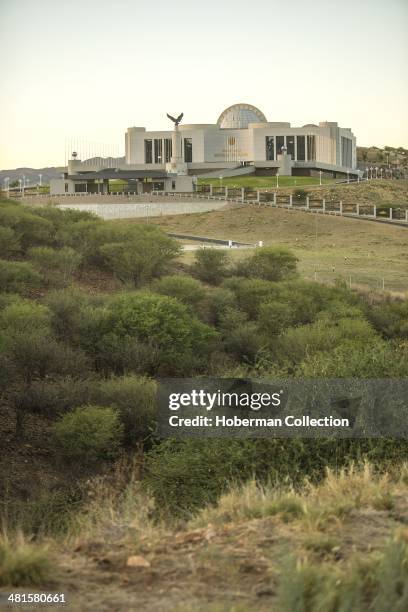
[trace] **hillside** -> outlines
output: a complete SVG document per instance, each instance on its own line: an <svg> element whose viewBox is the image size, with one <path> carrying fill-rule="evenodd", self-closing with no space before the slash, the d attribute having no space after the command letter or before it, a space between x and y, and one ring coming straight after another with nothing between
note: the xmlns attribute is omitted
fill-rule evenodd
<svg viewBox="0 0 408 612"><path fill-rule="evenodd" d="M298 258L301 273L307 278L313 279L316 271L318 280L333 282L338 276L349 282L352 275L352 283L378 290L382 289L382 278L386 289L399 292L408 292L408 228L394 227L383 224L345 218L312 215L301 212L261 207L255 205L231 210L217 211L201 214L172 216L149 220L167 231L172 232L236 240L255 243L261 240L267 245L282 244L291 248ZM230 251L232 257L242 257L242 251ZM188 252L184 257L188 260L193 256Z"/></svg>

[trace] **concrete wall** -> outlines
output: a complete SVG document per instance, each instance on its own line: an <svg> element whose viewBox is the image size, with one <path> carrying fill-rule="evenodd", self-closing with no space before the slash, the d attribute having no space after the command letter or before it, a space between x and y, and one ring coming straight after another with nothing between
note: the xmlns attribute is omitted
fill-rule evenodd
<svg viewBox="0 0 408 612"><path fill-rule="evenodd" d="M69 204L58 204L57 207L63 209L72 209L91 212L105 219L138 218L144 218L152 216L172 215L194 213L200 213L224 208L227 204L223 201L207 200L188 201L186 198L186 201L162 202L157 201L128 203L116 203L112 204L104 203L92 203L88 202L83 204L67 203Z"/></svg>

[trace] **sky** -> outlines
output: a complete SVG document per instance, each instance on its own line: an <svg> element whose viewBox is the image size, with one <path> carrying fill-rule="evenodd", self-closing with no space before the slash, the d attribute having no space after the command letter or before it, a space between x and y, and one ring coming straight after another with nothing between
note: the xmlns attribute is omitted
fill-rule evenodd
<svg viewBox="0 0 408 612"><path fill-rule="evenodd" d="M270 121L289 121L294 126L323 121L337 121L340 126L352 128L360 146L408 146L408 0L251 0L189 0L0 0L0 169L64 165L67 148L73 139L106 145L101 151L124 154L124 134L128 126L143 126L151 130L172 128L165 113L178 114L183 110L185 123L215 123L223 109L235 103L244 102L257 106Z"/></svg>

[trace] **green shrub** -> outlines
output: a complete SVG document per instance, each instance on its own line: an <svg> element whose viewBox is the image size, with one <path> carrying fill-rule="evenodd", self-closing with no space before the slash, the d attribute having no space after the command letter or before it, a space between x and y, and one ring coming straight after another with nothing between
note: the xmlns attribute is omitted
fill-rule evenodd
<svg viewBox="0 0 408 612"><path fill-rule="evenodd" d="M124 428L124 443L129 446L135 446L150 435L154 428L156 416L155 409L156 386L155 382L144 377L130 376L114 377L104 380L93 386L92 394L92 401L101 405L109 405L117 409Z"/></svg>
<svg viewBox="0 0 408 612"><path fill-rule="evenodd" d="M246 363L254 363L258 352L262 348L263 342L258 332L256 324L250 322L246 323L241 322L240 326L234 329L225 334L224 342L225 351L235 357L238 361Z"/></svg>
<svg viewBox="0 0 408 612"><path fill-rule="evenodd" d="M98 251L104 263L115 275L122 282L131 286L139 286L153 278L161 276L167 272L171 263L180 253L180 246L176 241L165 234L158 227L152 226L134 225L124 229L119 226L120 235L111 237L111 241L100 245Z"/></svg>
<svg viewBox="0 0 408 612"><path fill-rule="evenodd" d="M286 249L282 247L263 247L257 249L252 256L238 263L236 267L236 274L239 276L245 276L253 278L258 278L271 281L278 281L292 277L296 274L297 264L298 260L296 256Z"/></svg>
<svg viewBox="0 0 408 612"><path fill-rule="evenodd" d="M39 270L43 276L47 284L62 286L66 286L81 263L82 256L70 247L64 247L60 249L54 249L50 247L37 247L29 249L28 253L33 263Z"/></svg>
<svg viewBox="0 0 408 612"><path fill-rule="evenodd" d="M192 273L200 279L201 281L216 285L220 284L223 279L228 275L228 264L229 260L225 251L212 248L203 248L197 250L195 253L195 261L192 267Z"/></svg>
<svg viewBox="0 0 408 612"><path fill-rule="evenodd" d="M66 414L54 425L53 429L56 443L65 458L91 463L99 459L112 459L118 454L123 437L123 425L116 410L110 407L92 406L80 407Z"/></svg>
<svg viewBox="0 0 408 612"><path fill-rule="evenodd" d="M51 316L48 308L33 301L20 298L13 301L0 312L0 328L6 335L10 339L19 334L31 334L34 329L37 333L40 329L45 332L50 329Z"/></svg>
<svg viewBox="0 0 408 612"><path fill-rule="evenodd" d="M109 334L121 339L131 338L155 348L159 355L159 367L161 373L185 374L204 364L218 335L214 330L194 317L185 306L173 298L150 293L128 293L112 299L109 309Z"/></svg>
<svg viewBox="0 0 408 612"><path fill-rule="evenodd" d="M21 245L18 236L14 230L10 227L4 227L0 226L0 252L3 257L8 258L19 253L21 249Z"/></svg>
<svg viewBox="0 0 408 612"><path fill-rule="evenodd" d="M5 536L0 536L0 586L7 587L41 586L50 579L51 573L51 560L48 552L45 547L28 542L20 535L12 539Z"/></svg>
<svg viewBox="0 0 408 612"><path fill-rule="evenodd" d="M54 333L58 339L70 342L77 345L81 342L81 330L86 316L86 312L91 306L91 299L87 294L75 287L52 291L45 297L45 302L49 309L51 314L51 323Z"/></svg>
<svg viewBox="0 0 408 612"><path fill-rule="evenodd" d="M408 339L408 300L394 301L387 300L387 301L368 307L366 311L368 319L372 322L373 326L386 338L401 338Z"/></svg>
<svg viewBox="0 0 408 612"><path fill-rule="evenodd" d="M52 244L53 240L53 226L51 222L36 215L29 209L22 206L0 206L0 226L12 228L19 237L23 253L32 246Z"/></svg>
<svg viewBox="0 0 408 612"><path fill-rule="evenodd" d="M193 278L188 276L173 275L163 277L152 285L152 288L155 292L175 298L187 305L195 308L202 302L206 295L205 289L200 282Z"/></svg>
<svg viewBox="0 0 408 612"><path fill-rule="evenodd" d="M41 277L39 274L31 264L24 262L15 262L0 260L0 291L11 292L25 294L37 287L41 284Z"/></svg>

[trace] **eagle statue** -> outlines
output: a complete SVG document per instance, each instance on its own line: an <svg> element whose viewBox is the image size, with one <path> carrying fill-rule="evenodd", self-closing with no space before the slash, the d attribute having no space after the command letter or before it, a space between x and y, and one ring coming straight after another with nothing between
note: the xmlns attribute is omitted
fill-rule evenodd
<svg viewBox="0 0 408 612"><path fill-rule="evenodd" d="M183 117L184 113L182 113L176 118L167 113L167 117L172 121L174 122L175 126L178 126L180 123Z"/></svg>

